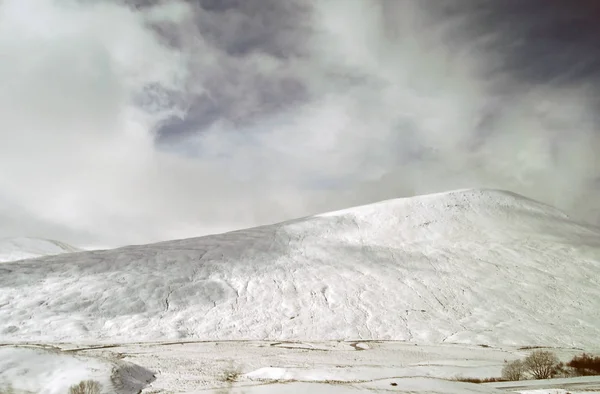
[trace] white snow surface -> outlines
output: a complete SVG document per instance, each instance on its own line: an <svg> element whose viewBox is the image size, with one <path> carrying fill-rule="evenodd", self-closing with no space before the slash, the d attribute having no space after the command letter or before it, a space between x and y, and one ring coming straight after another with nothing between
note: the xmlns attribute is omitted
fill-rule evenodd
<svg viewBox="0 0 600 394"><path fill-rule="evenodd" d="M600 376L584 376L582 377L546 379L544 380L532 380L505 382L485 383L486 386L504 390L508 390L525 394L573 394L575 389L590 394L594 393L596 394L600 393Z"/></svg>
<svg viewBox="0 0 600 394"><path fill-rule="evenodd" d="M496 393L529 390L568 389L570 393L591 392L600 390L600 377L584 377L580 378L474 384L452 381L458 378L482 378L499 377L505 360L523 359L533 350L514 347L501 348L450 344L425 345L396 341L336 341L314 342L262 341L244 341L200 342L175 341L168 342L104 345L56 344L61 350L88 357L123 360L156 372L156 380L143 390L142 394L173 393L237 393L241 394L294 393L408 392L413 393ZM570 360L574 355L581 354L581 349L552 348L561 361ZM222 379L227 371L235 371L240 375L233 382ZM585 349L593 354L598 353L598 348ZM368 345L368 349L361 351L361 345Z"/></svg>
<svg viewBox="0 0 600 394"><path fill-rule="evenodd" d="M104 392L119 394L130 394L137 393L154 380L153 373L141 367L129 363L98 358L84 357L61 352L55 349L50 349L27 347L0 347L0 392L18 392L49 394L62 394L68 392L68 388L85 380L92 380L99 383Z"/></svg>
<svg viewBox="0 0 600 394"><path fill-rule="evenodd" d="M0 238L0 263L29 259L50 255L55 255L65 253L77 252L79 249L59 241L36 238L19 237L17 238Z"/></svg>
<svg viewBox="0 0 600 394"><path fill-rule="evenodd" d="M217 235L109 250L54 256L0 265L0 341L77 341L124 342L172 339L232 340L243 339L311 340L350 339L402 340L423 343L452 343L506 345L593 346L600 332L600 228L574 222L552 207L506 192L490 190L463 190L411 198L398 199L283 223Z"/></svg>

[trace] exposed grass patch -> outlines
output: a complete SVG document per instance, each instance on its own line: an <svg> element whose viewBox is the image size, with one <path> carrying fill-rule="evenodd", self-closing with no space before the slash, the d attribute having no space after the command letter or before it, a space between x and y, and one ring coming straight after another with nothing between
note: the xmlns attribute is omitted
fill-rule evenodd
<svg viewBox="0 0 600 394"><path fill-rule="evenodd" d="M0 394L14 394L14 390L11 384L4 386L0 386Z"/></svg>
<svg viewBox="0 0 600 394"><path fill-rule="evenodd" d="M484 383L503 382L507 380L498 377L484 378L478 378L460 377L456 377L451 379L453 381L480 384Z"/></svg>
<svg viewBox="0 0 600 394"><path fill-rule="evenodd" d="M542 349L546 347L541 346L525 346L523 347L519 347L518 350L527 350Z"/></svg>

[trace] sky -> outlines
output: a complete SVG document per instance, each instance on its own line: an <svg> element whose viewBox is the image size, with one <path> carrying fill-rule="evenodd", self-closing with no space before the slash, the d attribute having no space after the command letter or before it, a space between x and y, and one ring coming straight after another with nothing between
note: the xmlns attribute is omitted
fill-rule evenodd
<svg viewBox="0 0 600 394"><path fill-rule="evenodd" d="M455 189L483 187L505 189L557 206L579 220L600 224L600 125L597 113L600 87L600 5L594 0L500 0L202 0L198 1L104 0L0 0L0 221L0 237L27 236L56 239L83 247L105 247L197 236L255 226L387 199Z"/></svg>

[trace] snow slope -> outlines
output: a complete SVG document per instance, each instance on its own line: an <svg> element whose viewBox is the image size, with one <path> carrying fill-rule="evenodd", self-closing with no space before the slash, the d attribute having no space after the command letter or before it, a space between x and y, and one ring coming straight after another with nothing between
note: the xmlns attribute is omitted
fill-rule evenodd
<svg viewBox="0 0 600 394"><path fill-rule="evenodd" d="M64 243L52 240L33 238L21 237L19 238L6 238L0 239L0 263L20 260L40 257L43 256L74 252L80 251L78 249Z"/></svg>
<svg viewBox="0 0 600 394"><path fill-rule="evenodd" d="M506 345L593 346L600 330L600 229L573 222L567 216L553 208L510 193L490 190L465 190L411 198L393 200L284 223L206 237L51 257L0 265L0 341L131 341L186 338L211 339L385 339L432 343L447 342Z"/></svg>

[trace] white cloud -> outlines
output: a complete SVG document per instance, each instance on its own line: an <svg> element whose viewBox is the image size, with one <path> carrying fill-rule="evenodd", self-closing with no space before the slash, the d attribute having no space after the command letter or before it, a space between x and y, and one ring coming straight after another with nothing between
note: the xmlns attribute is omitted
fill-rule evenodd
<svg viewBox="0 0 600 394"><path fill-rule="evenodd" d="M294 8L295 26L274 27L262 19L273 7L247 12L235 9L220 13L174 1L136 9L113 1L5 0L0 6L0 52L5 61L0 64L0 203L1 235L46 236L77 244L113 245L189 236L266 223L375 200L453 188L482 186L506 188L555 204L589 219L598 194L593 185L600 166L596 154L600 139L594 124L592 103L585 86L516 86L488 47L489 38L467 35L468 16L441 18L416 1L398 2L327 0L317 2L301 14ZM187 116L192 131L172 140L170 148L156 143L156 131L167 120ZM270 41L267 49L251 42ZM283 8L301 3L289 2Z"/></svg>

